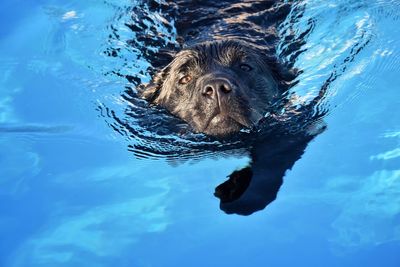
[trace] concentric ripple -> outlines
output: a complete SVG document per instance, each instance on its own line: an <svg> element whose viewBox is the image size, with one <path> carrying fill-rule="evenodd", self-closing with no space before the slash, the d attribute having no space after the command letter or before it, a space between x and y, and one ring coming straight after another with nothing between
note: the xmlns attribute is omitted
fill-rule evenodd
<svg viewBox="0 0 400 267"><path fill-rule="evenodd" d="M104 47L104 54L109 62L103 71L105 76L113 78L123 84L120 94L106 101L98 101L98 111L112 129L126 138L128 149L140 158L166 158L181 159L194 158L210 155L245 153L245 148L251 146L259 137L268 138L268 134L278 131L285 132L300 131L316 120L320 120L336 107L355 100L365 87L373 86L373 78L367 75L366 69L374 68L375 58L392 53L390 47L383 47L388 43L379 36L379 20L386 18L398 19L397 3L393 1L372 2L368 1L287 1L283 2L259 1L230 1L214 3L206 1L196 9L196 19L189 25L182 25L191 18L192 4L186 1L179 1L175 4L155 1L140 1L134 6L117 7L115 18L108 27L109 37ZM210 31L213 39L251 39L265 49L267 56L278 58L286 68L294 70L298 75L289 86L289 93L283 97L292 104L280 109L274 114L265 114L265 119L257 128L242 132L230 140L217 140L202 134L192 132L189 126L160 108L150 106L136 95L136 89L140 84L148 82L155 71L168 64L172 54L186 44L194 43L210 38ZM366 75L366 82L350 91L343 91L340 85L358 75ZM391 67L397 66L398 59L394 58ZM207 34L201 34L207 29Z"/></svg>

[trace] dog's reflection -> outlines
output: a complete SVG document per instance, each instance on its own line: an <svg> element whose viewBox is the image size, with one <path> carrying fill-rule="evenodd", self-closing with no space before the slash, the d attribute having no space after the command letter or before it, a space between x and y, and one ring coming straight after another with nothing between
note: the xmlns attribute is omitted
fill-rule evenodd
<svg viewBox="0 0 400 267"><path fill-rule="evenodd" d="M251 161L250 165L242 169L235 171L228 176L229 179L216 187L214 195L220 199L220 209L227 213L232 214L249 215L255 212L263 209L276 198L278 192L283 182L283 178L287 170L290 170L298 159L300 159L310 141L318 134L296 133L298 134L283 134L285 135L276 134L259 143L250 150L251 157Z"/></svg>

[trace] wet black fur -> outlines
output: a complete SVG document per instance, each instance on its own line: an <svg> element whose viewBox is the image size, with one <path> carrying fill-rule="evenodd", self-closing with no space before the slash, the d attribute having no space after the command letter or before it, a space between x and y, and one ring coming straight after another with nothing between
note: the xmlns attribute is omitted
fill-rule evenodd
<svg viewBox="0 0 400 267"><path fill-rule="evenodd" d="M276 59L274 45L277 41L276 27L289 14L292 1L265 1L261 0L243 1L193 1L181 0L171 4L157 5L153 7L175 13L179 44L184 48L175 53L168 64L156 72L149 84L143 85L139 88L139 94L151 104L162 106L174 115L191 125L194 131L224 138L236 133L243 128L252 128L267 112L280 109L287 104L286 94L296 75L296 71L289 70ZM292 168L296 161L300 159L309 142L325 128L309 119L305 131L290 132L281 129L263 139L256 142L254 146L247 148L252 159L249 165L228 175L228 180L217 187L214 195L220 199L220 208L226 212L247 215L262 209L275 199L286 171ZM201 94L204 83L220 77L228 80L233 89L232 93L224 97L223 101L210 101ZM189 74L193 77L192 81L186 85L179 84L179 78ZM249 72L239 70L240 63L252 67ZM299 49L295 44L287 47ZM320 98L326 92L321 89ZM308 112L312 111L312 107L304 109ZM199 15L194 21L194 13Z"/></svg>

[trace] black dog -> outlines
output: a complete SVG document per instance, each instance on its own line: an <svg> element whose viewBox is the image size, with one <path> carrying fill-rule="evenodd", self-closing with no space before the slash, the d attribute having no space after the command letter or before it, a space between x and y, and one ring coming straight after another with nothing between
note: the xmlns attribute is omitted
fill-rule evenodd
<svg viewBox="0 0 400 267"><path fill-rule="evenodd" d="M243 42L231 41L214 42L200 44L186 49L178 53L170 64L157 74L143 92L142 96L152 103L162 106L178 117L190 124L197 131L210 135L223 137L236 132L245 127L250 128L260 121L274 102L281 98L282 93L278 85L278 81L266 59L258 50Z"/></svg>
<svg viewBox="0 0 400 267"><path fill-rule="evenodd" d="M170 63L155 74L151 82L140 90L140 95L151 103L165 108L172 114L188 123L195 131L219 138L228 138L242 130L254 128L267 117L273 117L274 112L291 105L286 96L290 83L296 76L287 66L281 66L275 56L275 45L277 41L276 27L286 18L290 10L290 1L284 4L279 1L225 1L216 3L209 1L178 1L170 5L176 17L176 26L182 50L174 55ZM228 213L236 213L246 215L263 208L274 199L281 185L286 170L290 169L303 153L307 145L323 128L310 119L309 114L303 114L307 121L297 120L297 123L304 123L301 131L290 131L284 127L278 126L267 137L258 140L254 146L248 148L252 158L250 166L232 173L227 181L216 188L215 195L221 199L221 208ZM310 113L312 106L303 107L303 113Z"/></svg>

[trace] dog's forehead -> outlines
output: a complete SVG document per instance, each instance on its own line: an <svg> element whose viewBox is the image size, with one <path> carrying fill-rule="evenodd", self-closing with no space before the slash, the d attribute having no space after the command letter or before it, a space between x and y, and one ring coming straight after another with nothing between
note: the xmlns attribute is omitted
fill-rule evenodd
<svg viewBox="0 0 400 267"><path fill-rule="evenodd" d="M223 64L230 64L234 62L250 58L256 59L255 55L257 54L254 49L245 45L235 42L211 42L209 43L205 43L199 44L195 46L187 48L178 53L172 63L173 66L181 68L196 64L199 65L205 65L210 64L215 62L219 62Z"/></svg>
<svg viewBox="0 0 400 267"><path fill-rule="evenodd" d="M196 51L203 57L215 59L228 60L233 60L242 58L248 56L252 53L251 49L245 45L237 42L231 42L228 41L224 42L217 42L205 43L197 46L192 49Z"/></svg>
<svg viewBox="0 0 400 267"><path fill-rule="evenodd" d="M199 56L199 54L196 50L192 49L185 49L176 54L176 55L171 63L174 65L181 65L186 63L190 61L193 61L198 60Z"/></svg>

